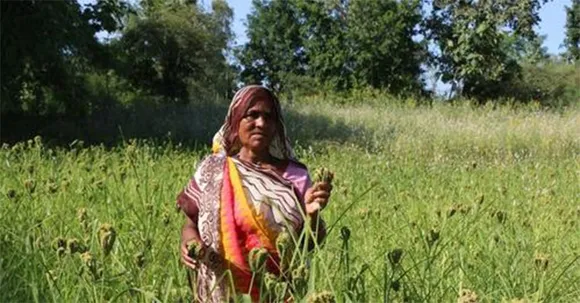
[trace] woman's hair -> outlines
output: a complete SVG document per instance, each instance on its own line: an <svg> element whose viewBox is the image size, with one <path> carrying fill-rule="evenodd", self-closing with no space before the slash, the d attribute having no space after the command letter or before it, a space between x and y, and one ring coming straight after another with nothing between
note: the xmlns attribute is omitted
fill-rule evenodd
<svg viewBox="0 0 580 303"><path fill-rule="evenodd" d="M266 95L272 107L272 117L275 122L275 136L278 136L280 142L285 142L285 138L283 120L281 115L281 111L278 99L270 90L264 87L254 86L248 93L243 95L240 100L235 100L231 101L239 104L234 104L231 114L228 118L227 123L229 126L225 134L225 148L229 156L239 151L240 146L238 135L239 129L239 125L244 116L249 108L254 105L260 96L261 93Z"/></svg>

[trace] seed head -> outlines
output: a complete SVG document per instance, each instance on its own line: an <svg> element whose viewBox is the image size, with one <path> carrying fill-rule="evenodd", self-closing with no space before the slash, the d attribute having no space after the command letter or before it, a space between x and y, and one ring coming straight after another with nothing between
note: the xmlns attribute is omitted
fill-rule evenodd
<svg viewBox="0 0 580 303"><path fill-rule="evenodd" d="M447 212L447 218L449 218L453 216L456 212L457 210L456 206L452 206L452 208L451 206Z"/></svg>
<svg viewBox="0 0 580 303"><path fill-rule="evenodd" d="M478 299L478 297L476 293L468 289L461 289L459 297L457 301L459 303L475 303L479 302Z"/></svg>
<svg viewBox="0 0 580 303"><path fill-rule="evenodd" d="M16 191L13 189L9 189L6 194L9 199L15 199L17 195Z"/></svg>
<svg viewBox="0 0 580 303"><path fill-rule="evenodd" d="M363 209L359 209L358 214L362 219L367 219L371 213L371 211L367 208L361 208Z"/></svg>
<svg viewBox="0 0 580 303"><path fill-rule="evenodd" d="M162 221L164 225L168 225L170 222L170 216L169 212L165 211L162 214Z"/></svg>
<svg viewBox="0 0 580 303"><path fill-rule="evenodd" d="M262 270L264 265L265 264L268 257L268 251L264 248L254 248L249 252L248 257L248 262L253 273L254 272L258 272Z"/></svg>
<svg viewBox="0 0 580 303"><path fill-rule="evenodd" d="M483 203L485 199L485 198L484 194L480 194L482 195L479 195L477 199L477 203L480 205L483 204Z"/></svg>
<svg viewBox="0 0 580 303"><path fill-rule="evenodd" d="M150 250L152 247L152 240L149 238L147 238L144 243L144 246L146 250Z"/></svg>
<svg viewBox="0 0 580 303"><path fill-rule="evenodd" d="M271 273L270 274L269 272L264 275L264 283L265 289L268 294L273 294L275 289L275 285L277 284L277 277Z"/></svg>
<svg viewBox="0 0 580 303"><path fill-rule="evenodd" d="M200 257L202 253L202 244L195 240L190 240L190 241L186 243L186 244L188 251L188 256L193 259L196 259Z"/></svg>
<svg viewBox="0 0 580 303"><path fill-rule="evenodd" d="M301 264L292 271L292 279L298 279L307 280L309 276L309 271L307 267L303 264Z"/></svg>
<svg viewBox="0 0 580 303"><path fill-rule="evenodd" d="M94 277L96 277L100 276L100 272L97 268L97 262L93 255L88 251L81 254L80 253L80 257L84 265Z"/></svg>
<svg viewBox="0 0 580 303"><path fill-rule="evenodd" d="M113 247L114 243L116 239L116 232L114 228L109 224L105 223L100 226L99 233L99 238L101 247L105 255L109 255Z"/></svg>
<svg viewBox="0 0 580 303"><path fill-rule="evenodd" d="M143 253L141 252L139 252L134 255L134 263L135 263L137 267L142 268L144 268L143 267L145 263L145 257Z"/></svg>
<svg viewBox="0 0 580 303"><path fill-rule="evenodd" d="M440 237L440 233L439 231L435 229L431 229L427 235L427 239L426 239L429 246L432 246L436 242L438 241Z"/></svg>
<svg viewBox="0 0 580 303"><path fill-rule="evenodd" d="M84 250L81 243L79 243L78 239L74 238L72 238L67 240L67 247L68 251L70 254L74 254L78 252L82 252Z"/></svg>
<svg viewBox="0 0 580 303"><path fill-rule="evenodd" d="M500 224L504 224L507 219L507 213L503 211L494 211L496 212L492 213L492 217L495 217Z"/></svg>
<svg viewBox="0 0 580 303"><path fill-rule="evenodd" d="M314 178L315 182L319 182L332 183L334 177L334 173L326 168L324 167L317 169L315 173L315 177Z"/></svg>
<svg viewBox="0 0 580 303"><path fill-rule="evenodd" d="M49 183L48 188L49 193L53 194L57 192L58 190L58 185L54 183Z"/></svg>
<svg viewBox="0 0 580 303"><path fill-rule="evenodd" d="M400 261L402 257L404 252L403 249L399 248L396 248L394 249L388 253L388 258L392 266L393 266L397 265Z"/></svg>
<svg viewBox="0 0 580 303"><path fill-rule="evenodd" d="M471 207L469 206L464 205L460 204L458 207L458 211L462 214L466 214L470 212L471 211Z"/></svg>
<svg viewBox="0 0 580 303"><path fill-rule="evenodd" d="M287 293L288 287L288 283L284 282L277 282L274 286L274 292L275 298L280 299L285 298Z"/></svg>
<svg viewBox="0 0 580 303"><path fill-rule="evenodd" d="M61 248L65 249L67 245L67 240L61 237L58 237L53 240L53 244L52 245L55 250L59 249L57 248Z"/></svg>
<svg viewBox="0 0 580 303"><path fill-rule="evenodd" d="M393 281L392 281L390 285L391 289L395 290L393 291L399 291L400 289L400 285L401 287L399 280L395 280Z"/></svg>
<svg viewBox="0 0 580 303"><path fill-rule="evenodd" d="M344 241L348 241L350 237L351 233L350 229L348 227L344 226L343 226L340 231L342 240Z"/></svg>
<svg viewBox="0 0 580 303"><path fill-rule="evenodd" d="M336 301L335 297L334 296L331 292L327 291L323 291L319 293L314 293L308 298L307 302L310 303L335 303Z"/></svg>
<svg viewBox="0 0 580 303"><path fill-rule="evenodd" d="M292 247L293 243L292 237L288 231L282 231L278 236L276 240L276 247L280 256L284 255L288 250Z"/></svg>
<svg viewBox="0 0 580 303"><path fill-rule="evenodd" d="M34 180L30 179L27 179L24 183L25 187L29 193L33 193L35 190L36 186Z"/></svg>
<svg viewBox="0 0 580 303"><path fill-rule="evenodd" d="M535 257L535 264L537 268L544 271L547 270L549 263L549 256L542 254L537 254Z"/></svg>

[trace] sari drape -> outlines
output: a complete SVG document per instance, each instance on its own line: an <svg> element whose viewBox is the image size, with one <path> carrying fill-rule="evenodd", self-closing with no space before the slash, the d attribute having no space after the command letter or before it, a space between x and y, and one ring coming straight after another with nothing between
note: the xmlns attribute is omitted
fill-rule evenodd
<svg viewBox="0 0 580 303"><path fill-rule="evenodd" d="M236 294L249 293L255 302L260 298L259 278L252 274L248 260L249 252L254 248L265 248L269 254L265 268L270 274L279 275L279 258L275 245L276 239L281 232L288 232L294 235L300 232L304 223L304 207L293 183L270 171L265 171L232 157L228 157L222 154L214 154L203 161L197 171L190 186L183 192L189 199L182 199L180 206L186 213L187 203L195 203L198 212L196 220L201 240L206 248L201 258L197 278L197 302L226 302ZM307 175L305 167L302 172Z"/></svg>

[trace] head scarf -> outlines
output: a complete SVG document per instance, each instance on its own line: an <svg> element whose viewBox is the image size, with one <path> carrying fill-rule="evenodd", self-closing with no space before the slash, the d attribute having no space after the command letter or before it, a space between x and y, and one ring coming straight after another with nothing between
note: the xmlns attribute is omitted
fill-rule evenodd
<svg viewBox="0 0 580 303"><path fill-rule="evenodd" d="M265 87L257 85L250 85L244 87L236 92L230 104L224 123L217 133L214 135L212 149L214 153L223 153L229 155L235 155L241 148L237 139L238 126L243 116L251 103L260 92L264 92L269 96L274 108L273 110L277 119L276 126L276 132L270 144L269 151L272 156L281 159L294 159L294 153L290 145L289 140L286 134L283 118L281 112L281 107L278 99L270 90Z"/></svg>

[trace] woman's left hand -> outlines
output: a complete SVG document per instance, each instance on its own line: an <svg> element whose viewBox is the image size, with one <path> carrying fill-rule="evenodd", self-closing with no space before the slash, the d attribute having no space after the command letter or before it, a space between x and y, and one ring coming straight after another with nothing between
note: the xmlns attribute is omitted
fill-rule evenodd
<svg viewBox="0 0 580 303"><path fill-rule="evenodd" d="M332 189L332 185L327 182L317 182L305 192L305 203L306 211L307 215L312 216L317 214L321 210L325 208L328 203L331 193Z"/></svg>

